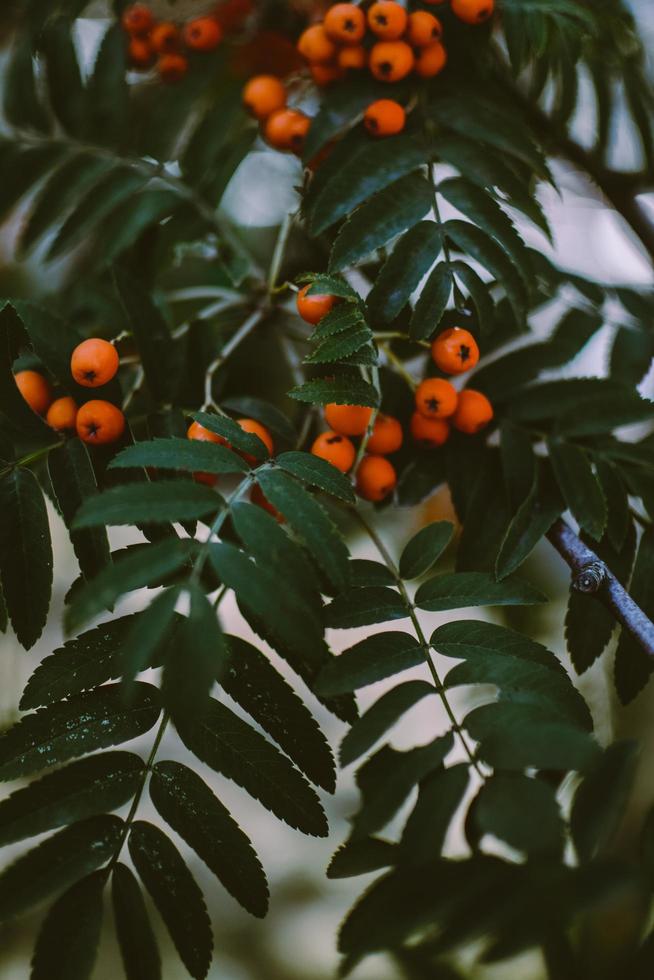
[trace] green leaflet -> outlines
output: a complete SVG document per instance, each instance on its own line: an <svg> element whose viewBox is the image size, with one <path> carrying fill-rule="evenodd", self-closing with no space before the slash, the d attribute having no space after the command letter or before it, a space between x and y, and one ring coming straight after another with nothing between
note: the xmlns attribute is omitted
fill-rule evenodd
<svg viewBox="0 0 654 980"><path fill-rule="evenodd" d="M400 557L399 568L400 576L404 579L418 578L427 572L438 560L450 542L454 531L454 525L447 521L437 521L426 526L416 533L405 546Z"/></svg>
<svg viewBox="0 0 654 980"><path fill-rule="evenodd" d="M122 956L123 966L127 980L161 980L161 962L156 939L153 931L140 887L132 871L124 864L118 863L112 872L112 901L117 938Z"/></svg>
<svg viewBox="0 0 654 980"><path fill-rule="evenodd" d="M372 317L384 322L390 322L399 314L422 279L437 259L442 248L443 236L440 225L432 221L422 221L409 230L397 243L391 255L383 267L367 299L368 308Z"/></svg>
<svg viewBox="0 0 654 980"><path fill-rule="evenodd" d="M591 537L598 540L602 537L608 519L607 504L600 485L593 471L592 464L583 449L568 443L552 440L548 441L548 453L558 483L568 508L582 529L588 532Z"/></svg>
<svg viewBox="0 0 654 980"><path fill-rule="evenodd" d="M101 866L110 859L120 839L124 825L122 820L115 816L102 815L78 822L46 839L36 847L19 858L0 875L0 922L15 917L41 902L50 895L67 887Z"/></svg>
<svg viewBox="0 0 654 980"><path fill-rule="evenodd" d="M28 650L37 641L46 622L51 597L53 559L49 525L43 494L33 472L18 466L0 478L0 510L3 516L0 525L0 576L4 598L12 626L21 644Z"/></svg>
<svg viewBox="0 0 654 980"><path fill-rule="evenodd" d="M225 657L225 642L215 610L203 592L196 587L188 587L189 609L188 614L177 622L175 632L175 642L169 644L165 656L161 691L164 706L175 724L184 720L200 718L208 705L208 697L216 678L221 672L218 667Z"/></svg>
<svg viewBox="0 0 654 980"><path fill-rule="evenodd" d="M468 765L458 764L447 768L439 767L429 774L420 782L417 801L406 822L399 845L399 863L407 865L420 866L429 861L440 857L447 832L456 811L460 805L468 786L470 775Z"/></svg>
<svg viewBox="0 0 654 980"><path fill-rule="evenodd" d="M338 271L363 259L398 235L414 225L424 217L432 206L432 191L426 179L418 174L409 174L380 191L373 197L350 214L338 233L330 254L330 271Z"/></svg>
<svg viewBox="0 0 654 980"><path fill-rule="evenodd" d="M627 703L633 699L646 683L652 671L652 660L627 630L622 630L616 651L614 673L616 688L622 703ZM654 578L652 574L654 563L654 533L651 528L646 528L643 532L639 545L629 589L631 597L650 618L654 615Z"/></svg>
<svg viewBox="0 0 654 980"><path fill-rule="evenodd" d="M270 735L297 766L310 780L328 792L334 792L336 778L334 763L329 745L313 715L264 654L242 638L231 635L224 638L229 652L226 666L222 669L220 681L222 689Z"/></svg>
<svg viewBox="0 0 654 980"><path fill-rule="evenodd" d="M343 739L340 749L340 765L345 767L367 752L399 719L406 712L425 697L436 693L433 685L420 679L399 684L384 694L358 719L354 722Z"/></svg>
<svg viewBox="0 0 654 980"><path fill-rule="evenodd" d="M516 578L505 578L499 583L491 573L479 572L460 572L456 573L437 575L420 586L416 594L415 600L418 607L432 612L483 605L529 605L547 601L547 597L527 583Z"/></svg>
<svg viewBox="0 0 654 980"><path fill-rule="evenodd" d="M280 752L260 734L221 703L211 699L209 709L201 721L193 723L188 720L178 727L179 734L187 748L203 762L244 788L248 793L290 826L312 836L326 836L327 822L318 798L304 778Z"/></svg>
<svg viewBox="0 0 654 980"><path fill-rule="evenodd" d="M117 809L129 801L138 789L144 766L140 757L128 752L106 752L74 762L41 778L18 790L0 803L0 847L77 821Z"/></svg>
<svg viewBox="0 0 654 980"><path fill-rule="evenodd" d="M411 634L395 631L388 631L368 637L344 651L336 657L320 672L316 690L325 695L348 693L404 670L424 663L426 652L420 644Z"/></svg>
<svg viewBox="0 0 654 980"><path fill-rule="evenodd" d="M125 448L113 458L109 464L109 468L155 467L163 469L191 472L199 471L216 474L245 472L248 468L242 458L224 446L212 443L173 437L136 443Z"/></svg>
<svg viewBox="0 0 654 980"><path fill-rule="evenodd" d="M527 287L516 267L503 249L483 231L469 222L452 219L443 224L443 232L454 244L457 250L477 261L485 268L503 285L518 323L523 322L528 304Z"/></svg>
<svg viewBox="0 0 654 980"><path fill-rule="evenodd" d="M369 837L348 841L339 847L332 857L327 872L327 877L331 879L337 879L356 876L393 865L397 858L397 845L388 841L375 837Z"/></svg>
<svg viewBox="0 0 654 980"><path fill-rule="evenodd" d="M312 380L291 389L288 393L289 397L299 401L315 404L324 405L334 402L338 404L356 404L376 408L379 404L379 395L374 387L360 378L354 378L347 374L333 378L328 378Z"/></svg>
<svg viewBox="0 0 654 980"><path fill-rule="evenodd" d="M136 821L131 828L128 841L130 855L140 878L149 893L165 924L183 963L194 980L202 980L207 974L211 963L213 948L213 938L210 922L202 892L172 841L157 827L143 821Z"/></svg>
<svg viewBox="0 0 654 980"><path fill-rule="evenodd" d="M356 627L405 618L410 614L401 595L393 589L373 586L372 587L354 588L337 596L324 610L323 619L324 625L329 628L342 629Z"/></svg>
<svg viewBox="0 0 654 980"><path fill-rule="evenodd" d="M350 482L346 476L325 460L307 453L291 451L279 455L276 459L276 465L308 485L320 489L333 496L347 503L354 503L355 497Z"/></svg>
<svg viewBox="0 0 654 980"><path fill-rule="evenodd" d="M560 859L564 843L564 821L552 787L544 781L519 774L497 773L483 785L471 807L471 821L474 832L480 838L485 834L491 834L518 850L533 856L538 856L555 860Z"/></svg>
<svg viewBox="0 0 654 980"><path fill-rule="evenodd" d="M597 766L587 774L576 792L570 817L570 826L573 839L580 861L589 861L601 854L609 845L623 818L625 805L633 787L639 753L638 742L623 740L608 746L599 760Z"/></svg>
<svg viewBox="0 0 654 980"><path fill-rule="evenodd" d="M251 842L230 814L203 780L187 767L175 762L161 762L155 766L149 788L151 798L158 812L211 869L230 893L247 910L257 917L264 917L268 908L268 888L265 874Z"/></svg>
<svg viewBox="0 0 654 980"><path fill-rule="evenodd" d="M96 872L77 882L59 897L48 913L39 930L32 960L31 980L87 980L91 976L98 952L103 916L103 891L105 883L104 872Z"/></svg>
<svg viewBox="0 0 654 980"><path fill-rule="evenodd" d="M77 512L73 522L74 529L78 529L108 525L121 525L145 523L151 524L182 521L215 514L221 508L221 498L209 487L187 480L158 480L154 482L132 483L113 487L85 500Z"/></svg>
<svg viewBox="0 0 654 980"><path fill-rule="evenodd" d="M416 303L411 319L409 331L410 337L415 340L428 339L432 337L438 328L448 304L452 288L452 267L443 262L438 264L430 275L421 292Z"/></svg>
<svg viewBox="0 0 654 980"><path fill-rule="evenodd" d="M128 741L150 730L155 724L160 713L158 690L150 685L138 683L131 705L125 705L119 685L108 685L26 715L0 738L0 780L12 780L98 749Z"/></svg>

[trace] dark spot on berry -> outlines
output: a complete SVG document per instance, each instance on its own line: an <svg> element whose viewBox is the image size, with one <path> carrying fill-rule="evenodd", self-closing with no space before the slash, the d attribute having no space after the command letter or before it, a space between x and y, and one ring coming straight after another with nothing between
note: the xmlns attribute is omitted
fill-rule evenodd
<svg viewBox="0 0 654 980"><path fill-rule="evenodd" d="M381 62L379 66L379 70L382 75L388 75L392 73L393 67L392 63L388 61L384 61L386 62Z"/></svg>
<svg viewBox="0 0 654 980"><path fill-rule="evenodd" d="M383 14L377 14L375 18L377 25L383 27L387 26L388 22L388 18Z"/></svg>
<svg viewBox="0 0 654 980"><path fill-rule="evenodd" d="M342 436L338 435L333 435L335 436L330 436L326 441L328 442L327 443L331 445L340 443L342 440Z"/></svg>
<svg viewBox="0 0 654 980"><path fill-rule="evenodd" d="M433 397L431 398L425 399L425 406L430 413L434 413L438 411L439 405L439 400Z"/></svg>
<svg viewBox="0 0 654 980"><path fill-rule="evenodd" d="M87 381L91 381L95 380L96 376L96 372L93 370L88 370L84 372L84 377Z"/></svg>
<svg viewBox="0 0 654 980"><path fill-rule="evenodd" d="M354 31L356 27L355 22L351 19L346 19L343 24L343 28L346 32L350 32Z"/></svg>
<svg viewBox="0 0 654 980"><path fill-rule="evenodd" d="M486 19L490 16L491 12L490 8L482 8L478 14L478 20L482 21Z"/></svg>
<svg viewBox="0 0 654 980"><path fill-rule="evenodd" d="M379 126L378 120L374 116L369 116L366 122L369 129L377 130Z"/></svg>
<svg viewBox="0 0 654 980"><path fill-rule="evenodd" d="M470 347L462 344L459 349L459 357L462 363L464 363L470 358L471 352Z"/></svg>

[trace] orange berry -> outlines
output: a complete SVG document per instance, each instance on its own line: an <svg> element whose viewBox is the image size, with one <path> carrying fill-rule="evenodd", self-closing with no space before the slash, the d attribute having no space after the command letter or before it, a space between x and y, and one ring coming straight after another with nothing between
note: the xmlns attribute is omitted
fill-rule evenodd
<svg viewBox="0 0 654 980"><path fill-rule="evenodd" d="M301 112L291 109L281 109L272 113L265 122L264 133L266 140L276 149L283 151L291 151L295 153L301 153L311 120Z"/></svg>
<svg viewBox="0 0 654 980"><path fill-rule="evenodd" d="M409 14L406 38L414 47L427 47L442 37L442 25L439 19L427 11L416 11Z"/></svg>
<svg viewBox="0 0 654 980"><path fill-rule="evenodd" d="M47 424L56 431L74 430L76 426L76 419L78 410L75 400L69 396L64 396L54 400L47 411L46 420Z"/></svg>
<svg viewBox="0 0 654 980"><path fill-rule="evenodd" d="M203 441L210 442L222 445L227 445L227 440L218 434L213 432L199 423L195 421L189 426L187 433L187 438L197 441ZM213 487L218 481L217 475L204 472L194 472L193 476L196 481Z"/></svg>
<svg viewBox="0 0 654 980"><path fill-rule="evenodd" d="M318 63L310 65L310 72L314 82L319 86L325 86L340 80L344 77L344 71L337 62L332 64L326 64Z"/></svg>
<svg viewBox="0 0 654 980"><path fill-rule="evenodd" d="M52 401L52 389L48 380L39 372L32 370L21 370L14 375L14 380L23 398L34 412L41 415L45 414Z"/></svg>
<svg viewBox="0 0 654 980"><path fill-rule="evenodd" d="M98 387L107 383L116 375L119 365L119 357L115 346L106 340L99 338L91 338L80 343L74 350L71 357L70 367L72 376L77 383L85 387Z"/></svg>
<svg viewBox="0 0 654 980"><path fill-rule="evenodd" d="M121 437L125 428L125 418L123 412L110 402L102 400L92 400L82 405L77 412L76 423L76 430L81 440L90 444L101 445L113 443Z"/></svg>
<svg viewBox="0 0 654 980"><path fill-rule="evenodd" d="M401 424L396 418L379 413L375 420L372 433L366 448L371 454L386 455L394 453L401 448L403 441L403 432Z"/></svg>
<svg viewBox="0 0 654 980"><path fill-rule="evenodd" d="M369 7L367 18L370 29L380 38L391 41L399 39L403 34L407 25L407 14L405 8L393 0L380 0Z"/></svg>
<svg viewBox="0 0 654 980"><path fill-rule="evenodd" d="M492 419L494 414L492 405L487 397L480 392L470 389L465 389L459 394L457 407L452 420L454 425L458 430L467 434L475 434L486 426Z"/></svg>
<svg viewBox="0 0 654 980"><path fill-rule="evenodd" d="M311 453L330 463L345 474L351 469L356 457L356 450L350 439L339 433L330 430L319 435L312 444Z"/></svg>
<svg viewBox="0 0 654 980"><path fill-rule="evenodd" d="M175 83L181 80L185 76L188 69L188 60L184 55L173 53L161 55L158 62L158 72L163 82L170 83Z"/></svg>
<svg viewBox="0 0 654 980"><path fill-rule="evenodd" d="M333 307L337 301L337 297L326 294L307 294L312 284L308 283L298 293L296 299L297 310L301 318L306 322L312 325L316 325Z"/></svg>
<svg viewBox="0 0 654 980"><path fill-rule="evenodd" d="M154 24L154 17L151 11L146 5L137 3L126 8L122 15L121 22L123 29L128 33L132 35L144 34L150 31Z"/></svg>
<svg viewBox="0 0 654 980"><path fill-rule="evenodd" d="M361 45L350 45L342 48L338 53L337 58L337 62L341 69L346 70L359 70L366 67L368 60L368 55L366 49Z"/></svg>
<svg viewBox="0 0 654 980"><path fill-rule="evenodd" d="M366 500L377 502L382 500L392 492L397 482L397 475L394 467L385 457L377 455L367 455L362 460L357 471L356 484L358 493Z"/></svg>
<svg viewBox="0 0 654 980"><path fill-rule="evenodd" d="M258 506L259 506L270 514L280 523L284 523L286 518L271 504L265 496L259 485L255 484L250 492L250 498L251 502Z"/></svg>
<svg viewBox="0 0 654 980"><path fill-rule="evenodd" d="M369 64L371 72L376 79L387 82L396 82L407 76L414 67L415 58L411 47L403 41L379 42L372 47L369 58Z"/></svg>
<svg viewBox="0 0 654 980"><path fill-rule="evenodd" d="M333 430L342 435L353 436L360 436L364 434L368 427L372 413L371 407L330 403L325 406L324 413L326 422Z"/></svg>
<svg viewBox="0 0 654 980"><path fill-rule="evenodd" d="M330 38L321 24L314 24L306 29L299 38L297 46L299 53L309 62L329 62L336 56L337 50L336 46Z"/></svg>
<svg viewBox="0 0 654 980"><path fill-rule="evenodd" d="M215 49L223 38L223 29L216 19L209 16L205 16L190 21L184 26L183 38L188 48L198 51L210 51Z"/></svg>
<svg viewBox="0 0 654 980"><path fill-rule="evenodd" d="M171 22L162 22L153 27L150 37L152 48L159 54L166 54L179 51L181 36L180 32L177 26Z"/></svg>
<svg viewBox="0 0 654 980"><path fill-rule="evenodd" d="M406 120L406 114L404 108L394 100L388 99L380 99L371 104L364 112L364 125L371 134L378 137L384 137L400 133L404 128Z"/></svg>
<svg viewBox="0 0 654 980"><path fill-rule="evenodd" d="M445 418L454 414L457 406L457 392L450 382L436 378L428 378L419 385L415 394L415 402L417 410L427 418Z"/></svg>
<svg viewBox="0 0 654 980"><path fill-rule="evenodd" d="M415 70L418 75L423 78L435 77L443 70L447 62L447 53L445 48L440 42L436 42L426 47L419 49L416 55L415 66Z"/></svg>
<svg viewBox="0 0 654 980"><path fill-rule="evenodd" d="M128 57L130 65L137 69L148 69L154 62L155 56L148 38L131 37L128 48Z"/></svg>
<svg viewBox="0 0 654 980"><path fill-rule="evenodd" d="M236 419L238 425L243 431L257 436L265 446L270 456L274 454L274 443L271 434L267 428L255 419L248 418ZM237 450L244 460L253 466L258 465L262 460L250 454Z"/></svg>
<svg viewBox="0 0 654 980"><path fill-rule="evenodd" d="M448 374L457 375L465 372L475 367L479 359L479 349L475 339L469 331L458 327L454 327L441 332L431 345L431 352L433 360L439 369Z"/></svg>
<svg viewBox="0 0 654 980"><path fill-rule="evenodd" d="M487 20L492 16L494 9L494 0L452 0L451 7L454 14L460 19L467 23L472 24L482 23Z"/></svg>
<svg viewBox="0 0 654 980"><path fill-rule="evenodd" d="M286 90L283 84L277 77L270 75L260 75L254 77L248 82L243 91L243 103L249 113L259 120L264 120L274 112L283 109L286 104Z"/></svg>
<svg viewBox="0 0 654 980"><path fill-rule="evenodd" d="M448 439L450 432L450 425L448 421L438 418L427 418L417 411L413 413L410 424L410 428L411 434L414 440L428 447L433 448L443 445Z"/></svg>
<svg viewBox="0 0 654 980"><path fill-rule="evenodd" d="M325 15L323 26L326 33L331 40L343 44L355 44L364 38L366 27L366 21L365 16L361 8L352 3L337 3L330 8Z"/></svg>

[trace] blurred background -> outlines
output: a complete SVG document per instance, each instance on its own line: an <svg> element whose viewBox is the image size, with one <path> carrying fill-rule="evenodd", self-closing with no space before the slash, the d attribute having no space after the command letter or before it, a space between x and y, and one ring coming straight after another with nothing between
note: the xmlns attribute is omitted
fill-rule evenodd
<svg viewBox="0 0 654 980"><path fill-rule="evenodd" d="M225 892L196 856L181 846L207 897L216 939L216 955L209 977L222 980L326 980L337 971L336 933L340 920L363 886L364 878L329 882L323 874L332 853L348 834L348 817L357 808L357 795L350 769L339 774L336 796L323 798L330 820L330 838L317 841L293 832L237 788L208 769L201 772L231 811L235 811L256 846L269 877L272 897L270 915L263 923L248 916ZM652 267L624 223L585 179L560 161L553 162L560 191L543 187L539 194L555 234L554 249L532 228L521 228L529 241L564 267L607 283L652 285ZM278 226L286 214L296 209L300 167L296 159L270 151L261 144L246 158L233 179L222 204L257 253L272 247ZM8 635L0 638L0 729L14 721L21 689L37 663L63 643L59 624L64 596L78 570L63 525L53 509L50 514L56 560L53 604L48 629L28 655ZM641 740L643 761L654 754L654 689L652 682L627 709L618 707L610 680L612 647L578 682L593 711L600 740L633 735ZM563 625L569 572L547 543L542 543L525 568L525 576L551 596L552 602L542 609L520 610L505 622L524 629L553 649L567 666ZM6 296L19 292L43 301L69 272L69 258L41 267L38 254L19 267L14 260L13 242L24 213L24 204L0 229L0 288ZM447 495L441 492L414 510L382 512L379 529L396 555L410 534L429 520L453 516ZM42 911L16 925L0 927L0 980L21 980L28 976L31 947ZM394 747L403 748L427 742L447 726L439 708L432 699L415 707L391 733ZM608 323L568 369L573 376L598 374L605 370L608 346L617 325ZM485 980L536 980L544 974L537 954L471 974ZM85 63L90 63L107 22L105 5L99 1L79 23L78 42ZM621 839L628 847L630 827L654 797L654 769L643 762ZM624 117L613 132L613 167L627 169L638 166L638 144ZM113 980L122 974L108 910L96 974L97 980ZM353 980L398 980L406 975L385 957L368 958L352 975ZM187 976L163 928L158 928L166 980L181 980ZM652 0L631 0L650 51L654 54L654 12ZM583 88L574 128L580 141L590 141L595 116ZM335 750L345 728L308 698ZM220 607L226 630L253 637L230 600ZM158 759L183 757L174 732L168 731ZM332 638L336 651L350 645L366 632L350 630L336 632ZM390 681L366 688L359 697L362 710L379 698ZM204 11L205 3L180 0L171 9L177 17ZM138 610L144 601L141 594L133 592L115 613ZM462 835L454 833L448 842L447 853L454 855L466 850ZM549 307L539 317L536 329L546 331L558 313ZM137 539L115 529L111 532L112 548L120 547ZM446 616L423 613L424 629L431 632ZM358 557L376 557L364 541L351 542ZM654 396L654 372L650 372L640 388L646 396ZM458 714L470 707L464 690L455 693ZM158 820L145 797L139 813L144 819ZM19 845L4 850L3 864L24 848ZM150 734L130 749L149 751ZM165 16L167 4L152 2L156 14ZM654 218L654 195L642 200ZM0 52L0 85L7 53ZM413 801L396 818L399 827ZM469 962L474 951L462 953L462 963ZM276 665L284 672L284 664L272 653ZM2 785L2 797L15 787Z"/></svg>

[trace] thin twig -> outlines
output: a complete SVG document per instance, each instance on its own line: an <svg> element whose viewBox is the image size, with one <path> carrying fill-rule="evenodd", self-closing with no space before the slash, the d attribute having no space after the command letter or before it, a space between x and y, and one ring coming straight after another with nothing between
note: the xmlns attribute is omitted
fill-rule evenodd
<svg viewBox="0 0 654 980"><path fill-rule="evenodd" d="M209 365L206 371L205 380L204 407L213 405L212 392L213 379L218 370L238 347L260 323L267 314L267 309L258 309L251 314L223 347L218 355Z"/></svg>
<svg viewBox="0 0 654 980"><path fill-rule="evenodd" d="M559 518L547 534L549 540L569 566L573 574L572 587L579 591L594 595L615 617L634 638L650 657L654 657L654 625L603 561L585 544L565 521Z"/></svg>

